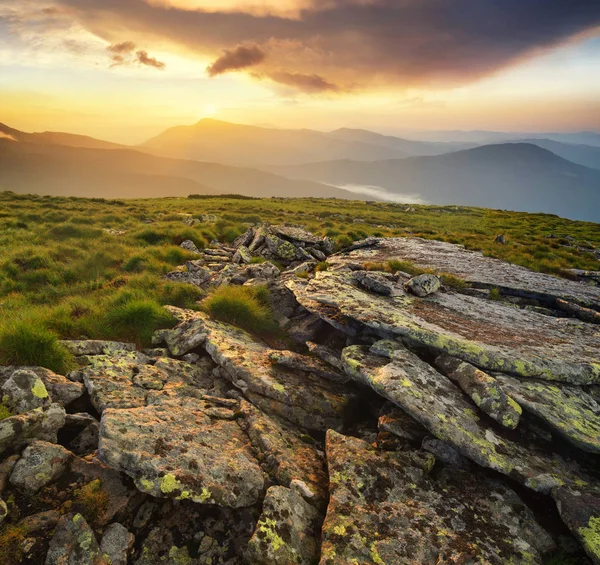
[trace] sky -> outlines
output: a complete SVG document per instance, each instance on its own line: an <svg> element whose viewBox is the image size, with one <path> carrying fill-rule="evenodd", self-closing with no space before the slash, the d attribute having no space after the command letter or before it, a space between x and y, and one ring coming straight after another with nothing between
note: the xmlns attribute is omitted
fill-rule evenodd
<svg viewBox="0 0 600 565"><path fill-rule="evenodd" d="M137 144L172 126L190 124L207 117L255 125L330 130L342 127L362 127L390 134L408 130L476 129L519 132L600 130L600 3L596 0L53 0L0 0L0 122L25 131L68 131L124 143Z"/></svg>

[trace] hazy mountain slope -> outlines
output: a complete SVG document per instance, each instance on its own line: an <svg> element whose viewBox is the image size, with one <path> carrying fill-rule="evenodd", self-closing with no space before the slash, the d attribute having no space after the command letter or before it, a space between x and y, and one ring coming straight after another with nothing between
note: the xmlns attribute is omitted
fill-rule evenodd
<svg viewBox="0 0 600 565"><path fill-rule="evenodd" d="M535 145L518 143L484 146L464 151L429 157L417 157L368 163L344 160L273 169L281 174L339 185L366 185L382 187L394 193L418 194L427 201L443 204L458 204L527 211L552 213L571 218L600 221L600 171L577 165Z"/></svg>
<svg viewBox="0 0 600 565"><path fill-rule="evenodd" d="M59 132L51 132L29 133L14 129L4 124L0 123L0 134L14 139L18 141L24 141L30 143L36 143L66 145L73 147L77 147L101 149L110 149L125 148L126 146L111 142L96 139L88 136Z"/></svg>
<svg viewBox="0 0 600 565"><path fill-rule="evenodd" d="M563 143L549 139L526 139L512 142L531 143L552 152L557 155L574 163L591 168L600 169L600 147L580 144Z"/></svg>
<svg viewBox="0 0 600 565"><path fill-rule="evenodd" d="M327 135L334 138L377 145L400 151L412 156L420 156L437 155L474 147L477 144L458 142L433 142L413 140L393 136L385 135L362 129L342 128L331 132Z"/></svg>
<svg viewBox="0 0 600 565"><path fill-rule="evenodd" d="M185 196L191 193L235 193L255 196L352 197L348 192L309 181L291 180L258 170L238 168L217 164L162 158L132 150L105 150L78 148L56 145L15 142L0 138L0 190L10 190L21 193L55 194L94 197L125 197Z"/></svg>
<svg viewBox="0 0 600 565"><path fill-rule="evenodd" d="M341 158L360 160L374 160L407 157L406 153L398 149L361 142L334 138L325 133L309 130L274 129L228 123L211 119L204 119L194 125L174 127L147 141L138 148L142 150L165 156L249 166L298 164L310 161L323 161Z"/></svg>

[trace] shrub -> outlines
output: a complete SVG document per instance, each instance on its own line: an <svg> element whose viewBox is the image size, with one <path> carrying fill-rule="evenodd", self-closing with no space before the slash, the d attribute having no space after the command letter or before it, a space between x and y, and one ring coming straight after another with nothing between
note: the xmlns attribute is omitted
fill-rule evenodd
<svg viewBox="0 0 600 565"><path fill-rule="evenodd" d="M0 403L0 421L1 421L13 415L10 409L5 405L1 402Z"/></svg>
<svg viewBox="0 0 600 565"><path fill-rule="evenodd" d="M240 327L253 333L264 334L276 332L277 325L273 318L271 309L268 303L269 297L268 289L264 287L236 286L224 286L217 289L205 299L202 306L204 310L214 318Z"/></svg>
<svg viewBox="0 0 600 565"><path fill-rule="evenodd" d="M464 279L448 273L441 273L440 277L443 284L448 287L459 290L466 288L468 285Z"/></svg>
<svg viewBox="0 0 600 565"><path fill-rule="evenodd" d="M23 556L23 549L22 545L25 538L25 533L23 529L17 526L11 525L5 525L0 531L0 562L4 565L15 565L21 563Z"/></svg>
<svg viewBox="0 0 600 565"><path fill-rule="evenodd" d="M65 347L59 343L56 334L41 326L28 321L18 321L7 326L0 331L0 365L38 366L45 367L57 373L66 374L74 365L73 357Z"/></svg>
<svg viewBox="0 0 600 565"><path fill-rule="evenodd" d="M316 272L327 271L330 265L329 264L327 261L322 261L316 264L315 270Z"/></svg>
<svg viewBox="0 0 600 565"><path fill-rule="evenodd" d="M500 300L501 296L500 290L496 287L493 287L489 289L488 298L491 300Z"/></svg>
<svg viewBox="0 0 600 565"><path fill-rule="evenodd" d="M106 321L113 338L129 341L133 341L140 345L150 345L154 330L173 327L176 322L175 318L156 301L152 299L128 298L121 296L110 305L106 317Z"/></svg>

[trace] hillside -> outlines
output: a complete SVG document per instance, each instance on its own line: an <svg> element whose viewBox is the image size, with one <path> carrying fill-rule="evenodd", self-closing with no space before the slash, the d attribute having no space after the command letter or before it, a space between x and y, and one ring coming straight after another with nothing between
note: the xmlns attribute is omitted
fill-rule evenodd
<svg viewBox="0 0 600 565"><path fill-rule="evenodd" d="M351 195L346 191L309 181L290 180L267 172L233 167L219 164L161 158L129 149L108 150L90 149L47 144L15 142L0 138L0 187L20 193L31 193L73 196L91 196L109 198L123 198L177 196L185 196L191 193L203 194L232 193L263 197L278 196L331 197L346 198Z"/></svg>
<svg viewBox="0 0 600 565"><path fill-rule="evenodd" d="M395 194L417 195L424 200L435 203L484 206L493 208L552 213L576 219L595 221L600 220L600 173L596 170L577 165L535 145L517 143L485 146L437 156L371 162L335 161L272 169L283 175L333 184L337 186L360 185L379 187Z"/></svg>
<svg viewBox="0 0 600 565"><path fill-rule="evenodd" d="M172 128L149 140L140 146L141 150L172 157L250 166L299 164L304 162L336 159L343 158L361 160L373 160L406 157L406 153L398 149L356 141L350 141L333 137L321 132L308 130L275 129L235 124L212 119L204 119L191 126L179 126Z"/></svg>

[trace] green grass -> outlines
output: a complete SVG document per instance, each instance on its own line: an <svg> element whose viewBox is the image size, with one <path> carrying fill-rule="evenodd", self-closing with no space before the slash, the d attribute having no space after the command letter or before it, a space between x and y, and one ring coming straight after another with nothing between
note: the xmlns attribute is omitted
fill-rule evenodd
<svg viewBox="0 0 600 565"><path fill-rule="evenodd" d="M143 342L158 319L156 308L142 307L145 322L137 326L130 313L141 305L118 307L126 294L131 301L148 300L159 305L171 304L194 309L203 293L195 287L162 280L162 275L195 256L178 247L183 240L190 239L201 249L214 239L226 242L259 221L278 223L291 222L321 236L330 235L339 248L371 235L419 237L462 244L471 249L539 271L561 275L566 268L598 270L598 261L581 247L600 248L600 231L597 224L571 221L547 214L531 214L462 207L413 205L414 212L406 213L403 205L329 199L252 199L229 196L135 200L114 200L26 195L0 192L0 336L17 322L42 330L50 330L62 338L116 339ZM186 226L181 213L198 218L207 213L218 217L215 223L202 222L194 227ZM388 272L417 270L399 259L381 267ZM506 234L506 245L493 244L497 232ZM121 230L123 235L113 235L105 230ZM564 247L571 243L580 247Z"/></svg>
<svg viewBox="0 0 600 565"><path fill-rule="evenodd" d="M13 415L11 411L6 405L1 402L0 403L0 421L1 421L12 416Z"/></svg>
<svg viewBox="0 0 600 565"><path fill-rule="evenodd" d="M66 374L74 365L73 357L66 348L59 343L56 334L40 326L24 322L17 322L5 326L0 333L0 364L4 365L39 366L45 367L59 373Z"/></svg>
<svg viewBox="0 0 600 565"><path fill-rule="evenodd" d="M218 288L205 299L203 303L204 310L215 319L235 325L252 333L259 334L268 334L275 333L278 327L273 317L268 301L268 291L266 287L256 286L224 286Z"/></svg>

